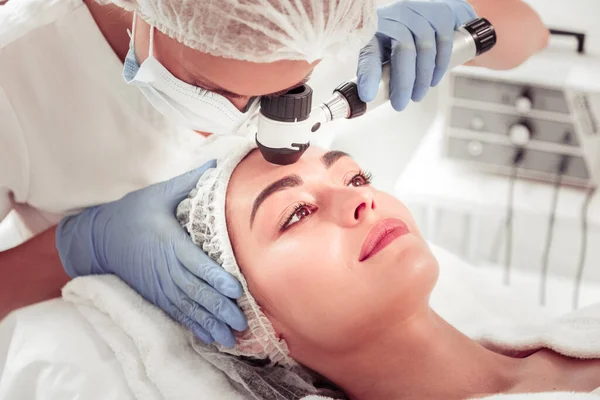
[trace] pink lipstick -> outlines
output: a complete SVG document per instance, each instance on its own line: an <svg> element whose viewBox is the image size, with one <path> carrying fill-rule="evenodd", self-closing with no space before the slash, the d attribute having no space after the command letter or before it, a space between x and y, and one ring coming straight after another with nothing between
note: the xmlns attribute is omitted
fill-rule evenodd
<svg viewBox="0 0 600 400"><path fill-rule="evenodd" d="M361 262L369 258L379 252L396 239L410 232L406 224L401 220L392 218L379 221L373 226L366 237L361 250L359 260Z"/></svg>

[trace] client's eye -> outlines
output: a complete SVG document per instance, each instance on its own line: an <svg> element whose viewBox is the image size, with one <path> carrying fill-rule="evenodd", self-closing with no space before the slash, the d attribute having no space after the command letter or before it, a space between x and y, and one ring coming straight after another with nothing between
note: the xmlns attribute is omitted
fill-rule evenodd
<svg viewBox="0 0 600 400"><path fill-rule="evenodd" d="M280 230L283 231L290 227L296 223L312 214L316 209L314 206L309 205L305 203L301 203L296 205L288 217L284 219L284 221L281 225Z"/></svg>
<svg viewBox="0 0 600 400"><path fill-rule="evenodd" d="M360 171L359 173L353 176L347 184L349 186L358 187L370 184L372 181L372 174L368 172L364 171Z"/></svg>

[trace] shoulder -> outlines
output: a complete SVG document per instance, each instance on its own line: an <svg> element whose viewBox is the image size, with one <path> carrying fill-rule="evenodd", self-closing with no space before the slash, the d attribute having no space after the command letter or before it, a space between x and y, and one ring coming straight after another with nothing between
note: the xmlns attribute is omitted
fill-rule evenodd
<svg viewBox="0 0 600 400"><path fill-rule="evenodd" d="M29 34L41 27L46 25L55 24L75 10L80 7L86 7L81 0L10 0L4 5L0 7L0 50L19 41L26 40Z"/></svg>

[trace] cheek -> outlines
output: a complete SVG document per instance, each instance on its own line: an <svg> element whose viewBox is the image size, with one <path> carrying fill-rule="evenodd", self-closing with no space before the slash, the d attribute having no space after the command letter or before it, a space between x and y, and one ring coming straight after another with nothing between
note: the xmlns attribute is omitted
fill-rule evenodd
<svg viewBox="0 0 600 400"><path fill-rule="evenodd" d="M320 238L336 236L336 232L327 232L311 230L306 230L301 233L288 233L286 237L270 244L261 258L260 265L248 273L251 277L253 293L259 293L266 304L262 305L274 316L280 319L285 319L292 314L296 316L304 315L303 311L297 314L295 308L305 308L298 306L322 299L323 289L333 282L339 281L341 272L339 268L335 268L345 256L343 250L337 239L325 242Z"/></svg>
<svg viewBox="0 0 600 400"><path fill-rule="evenodd" d="M302 227L303 233L288 233L286 237L272 243L261 258L260 265L244 271L251 292L277 331L285 337L293 353L296 344L309 342L319 346L331 347L327 338L335 338L339 343L339 336L351 329L356 329L355 323L361 313L349 304L353 291L362 281L361 277L355 274L345 260L348 252L344 247L343 230L339 228L324 229L320 227L309 230ZM324 242L323 237L329 238Z"/></svg>

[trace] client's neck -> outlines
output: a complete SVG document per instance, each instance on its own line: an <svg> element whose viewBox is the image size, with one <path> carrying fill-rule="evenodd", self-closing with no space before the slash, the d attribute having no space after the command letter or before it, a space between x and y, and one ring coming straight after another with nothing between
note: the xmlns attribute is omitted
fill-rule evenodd
<svg viewBox="0 0 600 400"><path fill-rule="evenodd" d="M361 344L359 348L346 354L320 360L320 372L342 388L353 399L366 399L370 400L387 399L460 399L471 398L477 395L493 394L507 391L516 383L519 360L506 357L488 350L462 334L437 315L434 311L427 306L421 313L387 328L373 341Z"/></svg>

